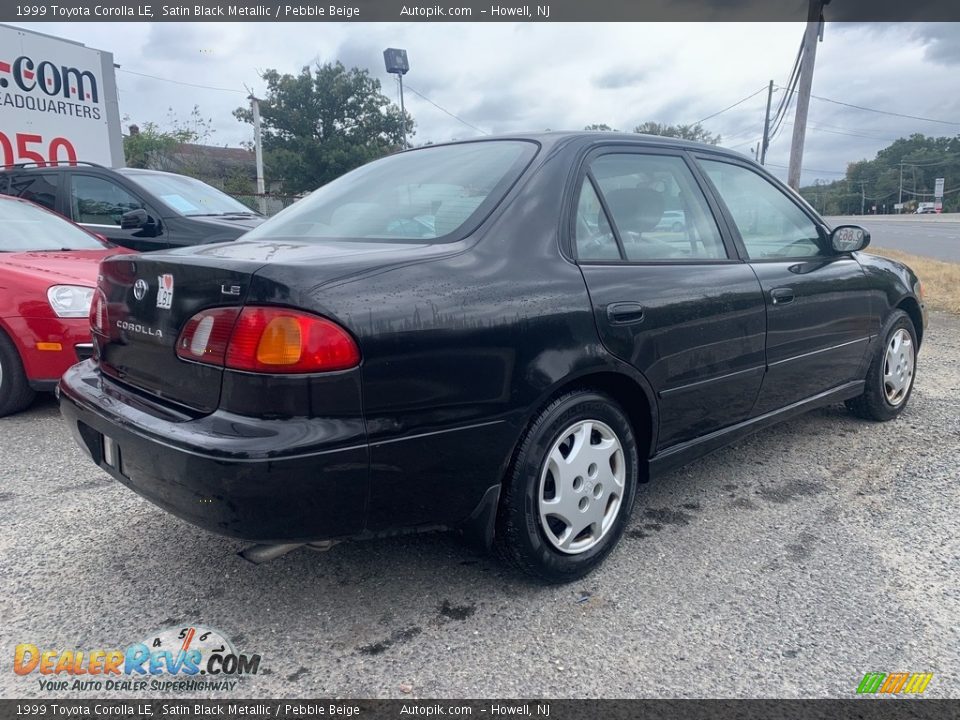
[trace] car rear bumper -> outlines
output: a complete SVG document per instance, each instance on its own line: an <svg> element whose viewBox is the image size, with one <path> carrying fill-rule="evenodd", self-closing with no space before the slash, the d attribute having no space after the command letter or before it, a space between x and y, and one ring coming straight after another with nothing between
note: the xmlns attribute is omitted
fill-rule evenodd
<svg viewBox="0 0 960 720"><path fill-rule="evenodd" d="M362 419L289 418L282 420L265 420L219 411L196 419L163 409L101 377L92 362L83 362L69 369L60 382L60 409L77 443L100 467L123 484L165 510L197 526L216 533L258 542L303 542L355 535L363 531L368 491L369 461Z"/></svg>

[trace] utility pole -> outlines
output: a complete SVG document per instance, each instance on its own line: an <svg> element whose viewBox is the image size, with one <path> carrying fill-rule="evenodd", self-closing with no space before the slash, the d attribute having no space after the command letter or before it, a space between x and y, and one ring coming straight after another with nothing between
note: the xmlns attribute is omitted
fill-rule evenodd
<svg viewBox="0 0 960 720"><path fill-rule="evenodd" d="M902 160L900 163L899 195L898 202L901 206L900 212L902 212L902 203L903 181L903 167L904 163Z"/></svg>
<svg viewBox="0 0 960 720"><path fill-rule="evenodd" d="M249 97L252 111L254 128L254 141L255 153L257 193L258 205L260 213L266 215L266 208L265 185L262 152L261 122L260 117L259 101L252 93Z"/></svg>
<svg viewBox="0 0 960 720"><path fill-rule="evenodd" d="M817 45L822 36L822 8L830 0L809 0L807 25L804 38L797 100L788 173L788 185L795 190L799 190L806 127L816 54Z"/></svg>
<svg viewBox="0 0 960 720"><path fill-rule="evenodd" d="M773 79L769 82L763 136L759 160L760 165L764 165L766 152L769 145L769 136L770 114L771 105L773 90Z"/></svg>
<svg viewBox="0 0 960 720"><path fill-rule="evenodd" d="M861 215L865 215L865 188L864 181L861 181Z"/></svg>

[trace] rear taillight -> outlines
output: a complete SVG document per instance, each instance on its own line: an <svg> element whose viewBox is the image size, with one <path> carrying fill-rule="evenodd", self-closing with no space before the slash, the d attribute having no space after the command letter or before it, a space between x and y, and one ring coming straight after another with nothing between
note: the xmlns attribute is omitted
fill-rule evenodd
<svg viewBox="0 0 960 720"><path fill-rule="evenodd" d="M241 308L220 308L203 311L189 320L178 338L177 353L180 358L246 371L269 373L318 373L353 368L361 362L359 348L348 332L332 321L312 314L276 307L246 307Z"/></svg>
<svg viewBox="0 0 960 720"><path fill-rule="evenodd" d="M92 298L89 317L91 328L93 331L102 335L107 333L107 304L105 296L102 290L97 289L94 293Z"/></svg>
<svg viewBox="0 0 960 720"><path fill-rule="evenodd" d="M188 321L178 339L176 349L177 355L182 358L222 366L225 360L229 340L235 323L241 309L233 306L202 311Z"/></svg>

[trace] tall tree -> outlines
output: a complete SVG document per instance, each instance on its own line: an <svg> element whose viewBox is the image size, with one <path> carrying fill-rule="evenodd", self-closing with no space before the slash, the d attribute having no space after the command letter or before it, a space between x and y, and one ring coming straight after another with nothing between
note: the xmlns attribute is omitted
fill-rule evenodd
<svg viewBox="0 0 960 720"><path fill-rule="evenodd" d="M404 132L411 135L415 124L408 114L404 116L381 91L381 83L364 69L356 68L347 69L341 62L316 65L313 69L305 66L298 75L283 74L271 69L261 75L267 84L266 97L260 101L263 146L271 168L283 185L284 191L294 193L312 190L365 163L403 147ZM252 123L252 111L247 107L240 107L233 112L239 120Z"/></svg>
<svg viewBox="0 0 960 720"><path fill-rule="evenodd" d="M717 145L721 140L721 136L710 133L699 122L689 126L684 124L672 125L648 121L634 128L635 133L655 135L671 137Z"/></svg>
<svg viewBox="0 0 960 720"><path fill-rule="evenodd" d="M603 124L592 124L585 126L584 131L599 131L618 132L613 128L605 123Z"/></svg>

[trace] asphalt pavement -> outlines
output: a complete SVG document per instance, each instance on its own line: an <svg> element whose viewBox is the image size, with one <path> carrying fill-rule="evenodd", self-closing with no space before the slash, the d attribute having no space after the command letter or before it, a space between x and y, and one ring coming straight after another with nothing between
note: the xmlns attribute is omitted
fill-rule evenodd
<svg viewBox="0 0 960 720"><path fill-rule="evenodd" d="M825 218L831 226L846 223L861 225L871 232L871 246L892 249L947 261L960 262L960 213L942 216L930 215L912 216L878 215L839 217L829 217Z"/></svg>
<svg viewBox="0 0 960 720"><path fill-rule="evenodd" d="M884 425L856 420L841 405L825 408L753 436L640 489L628 534L599 571L569 586L540 587L441 533L340 545L323 554L302 549L269 564L254 567L236 556L242 543L214 536L176 520L111 480L76 449L50 396L19 415L0 420L0 650L8 662L0 676L1 697L135 697L138 692L42 692L37 673L20 678L10 670L15 644L83 650L124 648L164 627L200 624L222 630L241 651L262 655L259 674L246 676L233 697L851 697L865 672L933 672L926 696L960 698L960 483L960 317L934 314L919 361L917 388L902 418Z"/></svg>

